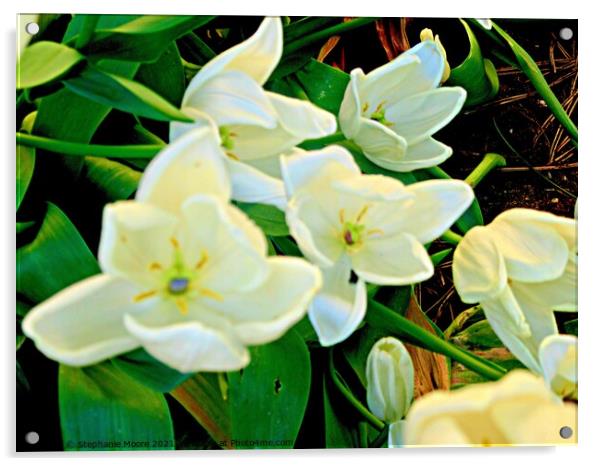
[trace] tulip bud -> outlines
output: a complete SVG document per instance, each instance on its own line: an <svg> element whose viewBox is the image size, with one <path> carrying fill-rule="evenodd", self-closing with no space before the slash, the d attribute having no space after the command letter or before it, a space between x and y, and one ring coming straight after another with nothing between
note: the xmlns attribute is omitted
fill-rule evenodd
<svg viewBox="0 0 602 466"><path fill-rule="evenodd" d="M385 337L376 342L368 355L366 371L367 383L367 399L368 407L375 416L388 423L392 423L398 421L404 417L410 406L413 397L414 371L411 358L405 346L397 339L390 337Z"/></svg>

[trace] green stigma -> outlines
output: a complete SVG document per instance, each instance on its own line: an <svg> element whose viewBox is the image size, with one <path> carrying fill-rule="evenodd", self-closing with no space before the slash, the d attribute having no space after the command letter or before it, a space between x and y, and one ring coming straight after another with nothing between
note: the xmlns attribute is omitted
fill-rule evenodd
<svg viewBox="0 0 602 466"><path fill-rule="evenodd" d="M233 134L227 126L220 126L219 129L219 133L221 140L221 145L227 150L232 150L234 147L234 143Z"/></svg>
<svg viewBox="0 0 602 466"><path fill-rule="evenodd" d="M343 232L343 239L346 245L351 246L355 245L361 241L361 237L364 229L365 229L365 225L356 224L349 222L345 222Z"/></svg>
<svg viewBox="0 0 602 466"><path fill-rule="evenodd" d="M374 112L370 115L370 119L378 122L386 126L390 126L393 124L385 118L385 113L383 110L379 110Z"/></svg>

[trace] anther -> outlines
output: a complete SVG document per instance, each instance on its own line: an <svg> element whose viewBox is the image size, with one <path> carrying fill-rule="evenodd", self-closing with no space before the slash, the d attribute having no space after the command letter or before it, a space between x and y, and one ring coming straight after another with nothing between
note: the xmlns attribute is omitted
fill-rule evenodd
<svg viewBox="0 0 602 466"><path fill-rule="evenodd" d="M153 296L157 294L157 290L152 290L144 292L143 292L135 296L134 295L133 301L136 303L140 302Z"/></svg>

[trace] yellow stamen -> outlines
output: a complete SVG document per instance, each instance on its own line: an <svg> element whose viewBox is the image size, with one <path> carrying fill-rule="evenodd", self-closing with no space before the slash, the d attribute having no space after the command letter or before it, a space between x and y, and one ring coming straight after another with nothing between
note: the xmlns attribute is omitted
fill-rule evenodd
<svg viewBox="0 0 602 466"><path fill-rule="evenodd" d="M232 159L236 161L240 161L240 158L233 153L231 152L226 152L226 155Z"/></svg>
<svg viewBox="0 0 602 466"><path fill-rule="evenodd" d="M136 303L140 302L153 296L157 294L157 290L152 290L144 292L143 292L135 296L134 295L133 301Z"/></svg>
<svg viewBox="0 0 602 466"><path fill-rule="evenodd" d="M369 208L368 204L367 206L366 204L360 211L357 216L356 219L356 223L360 223L363 218L367 212Z"/></svg>
<svg viewBox="0 0 602 466"><path fill-rule="evenodd" d="M195 266L195 270L200 270L206 263L208 259L208 256L206 252L204 251L203 251L200 259Z"/></svg>
<svg viewBox="0 0 602 466"><path fill-rule="evenodd" d="M188 304L186 299L184 298L176 298L175 303L179 310L182 315L187 315L188 313Z"/></svg>
<svg viewBox="0 0 602 466"><path fill-rule="evenodd" d="M171 236L170 241L174 248L178 249L180 248L180 244L176 238Z"/></svg>
<svg viewBox="0 0 602 466"><path fill-rule="evenodd" d="M383 235L385 234L383 230L379 229L371 229L366 232L368 236L375 235L379 235L377 234Z"/></svg>
<svg viewBox="0 0 602 466"><path fill-rule="evenodd" d="M216 292L209 289L204 288L200 288L199 292L202 296L210 298L220 302L224 300L223 296Z"/></svg>
<svg viewBox="0 0 602 466"><path fill-rule="evenodd" d="M362 112L365 113L368 109L369 105L366 101L362 107Z"/></svg>
<svg viewBox="0 0 602 466"><path fill-rule="evenodd" d="M341 208L339 212L339 220L341 224L344 224L345 222L345 212L343 208Z"/></svg>
<svg viewBox="0 0 602 466"><path fill-rule="evenodd" d="M154 262L149 265L149 270L154 271L162 270L163 268L161 264L157 262Z"/></svg>

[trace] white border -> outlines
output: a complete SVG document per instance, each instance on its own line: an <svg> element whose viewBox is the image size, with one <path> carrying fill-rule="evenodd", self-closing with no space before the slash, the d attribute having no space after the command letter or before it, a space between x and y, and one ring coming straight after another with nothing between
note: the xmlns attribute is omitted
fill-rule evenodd
<svg viewBox="0 0 602 466"><path fill-rule="evenodd" d="M581 310L580 341L580 393L579 446L575 448L450 449L377 451L341 450L325 450L285 452L201 452L110 454L79 454L76 461L81 464L115 461L140 465L175 460L197 465L201 461L230 463L243 461L250 465L287 461L290 466L314 460L321 460L328 463L363 464L367 463L390 464L434 462L443 465L457 462L467 466L474 464L496 465L530 461L547 465L588 463L587 458L597 456L602 442L597 436L602 418L600 407L602 396L601 370L602 364L602 303L597 294L602 292L600 261L601 240L600 219L602 197L600 190L602 171L602 148L595 142L600 131L600 88L602 81L599 17L594 2L505 0L501 3L461 0L401 1L371 0L355 4L342 0L301 0L297 2L269 0L238 1L216 0L104 0L95 2L67 0L5 0L1 6L3 69L1 76L5 106L0 127L4 144L2 163L1 243L4 248L0 280L0 293L4 300L4 342L1 346L6 370L4 380L0 385L7 415L1 425L0 438L4 455L10 456L9 465L14 459L14 398L15 388L12 306L14 302L14 147L12 132L14 125L14 31L17 13L62 12L105 13L222 14L346 16L431 16L579 18L580 68L580 141L579 216L580 281L579 296ZM64 464L66 454L46 454L44 460L47 465Z"/></svg>

